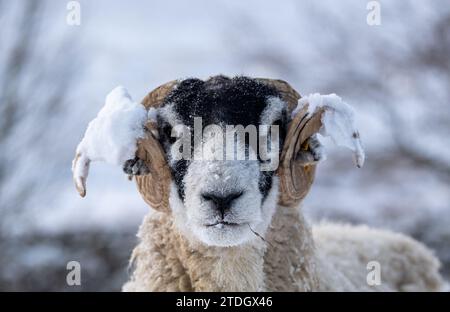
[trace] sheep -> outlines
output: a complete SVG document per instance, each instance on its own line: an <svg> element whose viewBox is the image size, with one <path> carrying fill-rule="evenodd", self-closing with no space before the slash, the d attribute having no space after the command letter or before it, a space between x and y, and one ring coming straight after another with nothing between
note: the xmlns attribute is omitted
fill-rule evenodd
<svg viewBox="0 0 450 312"><path fill-rule="evenodd" d="M158 212L148 215L144 220L139 231L140 242L134 250L131 258L135 265L135 270L130 281L123 286L123 291L436 291L441 290L443 286L441 278L438 273L439 263L423 245L403 235L361 226L354 227L346 225L324 224L312 227L312 233L299 210L278 206L264 242L256 239L253 243L240 246L224 247L207 246L198 242L190 242L176 228L171 217L164 213ZM381 284L372 286L367 283L367 264L375 258L381 265Z"/></svg>
<svg viewBox="0 0 450 312"><path fill-rule="evenodd" d="M316 165L323 157L315 135L323 128L324 109L319 107L311 111L312 105L296 108L301 96L284 81L243 77L214 76L205 81L194 78L170 82L157 88L146 96L141 103L149 110L156 110L156 116L145 125L146 136L139 139L136 156L124 163L123 170L135 179L142 197L153 209L144 219L138 233L140 241L133 251L130 262L135 267L131 277L123 287L123 291L435 291L442 290L443 282L439 272L439 262L425 246L404 235L366 227L323 223L311 227L302 215L301 204L313 182ZM235 147L248 153L248 158L255 152L256 159L230 161L213 158L196 158L200 146L215 155L217 135L208 137L200 144L189 148L195 157L188 159L177 158L174 136L180 137L177 127L181 125L191 130L195 127L194 116L201 116L205 124L234 125L266 124L279 126L280 145L266 152L272 156L280 155L279 165L277 170L261 170L267 159L244 143ZM379 264L380 274L379 283L373 284L368 282L368 265L371 261ZM358 144L355 144L356 165L361 166L364 158ZM81 194L85 195L85 179L76 185ZM359 142L359 133L352 131L353 142ZM84 156L78 152L73 166Z"/></svg>

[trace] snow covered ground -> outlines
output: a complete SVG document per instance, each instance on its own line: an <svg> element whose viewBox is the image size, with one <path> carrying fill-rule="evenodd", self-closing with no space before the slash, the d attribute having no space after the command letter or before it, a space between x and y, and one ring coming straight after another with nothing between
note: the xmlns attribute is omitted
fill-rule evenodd
<svg viewBox="0 0 450 312"><path fill-rule="evenodd" d="M117 85L124 84L137 101L158 85L173 79L193 76L203 78L220 73L230 75L240 74L285 79L302 94L337 93L356 110L358 128L366 154L366 163L361 170L355 170L346 152L325 140L329 158L319 166L316 181L304 204L305 213L314 221L328 219L395 229L411 234L433 248L444 263L445 274L450 275L450 146L447 135L450 131L450 8L445 0L414 2L404 0L381 1L381 26L369 26L366 22L366 1L284 1L282 6L279 1L137 1L130 3L114 1L81 1L81 26L66 25L66 3L45 2L38 15L23 20L34 24L35 36L28 35L17 17L26 1L5 2L0 0L0 20L2 44L0 48L0 96L1 100L0 139L0 193L1 215L0 248L9 251L0 254L0 289L70 289L60 284L36 283L30 276L40 276L56 267L62 275L68 258L87 264L90 273L84 289L117 289L125 276L127 256L134 242L134 233L148 209L135 188L117 167L100 163L91 169L88 196L82 200L74 190L71 174L71 160L87 126L104 104L104 96ZM19 37L33 47L33 54L25 54L27 61L21 66L18 49L28 49L13 40ZM8 119L6 107L18 107L22 109ZM121 271L114 283L107 284L107 276ZM36 238L23 241L20 237Z"/></svg>

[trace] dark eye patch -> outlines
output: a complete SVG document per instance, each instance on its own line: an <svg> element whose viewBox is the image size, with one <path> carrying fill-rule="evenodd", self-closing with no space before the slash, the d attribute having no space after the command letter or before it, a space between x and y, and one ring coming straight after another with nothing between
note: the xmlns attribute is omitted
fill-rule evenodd
<svg viewBox="0 0 450 312"><path fill-rule="evenodd" d="M177 161L171 169L172 174L174 178L174 181L177 186L178 192L179 197L183 200L184 200L185 194L183 179L187 171L188 165L188 161L186 160L179 160L181 161Z"/></svg>
<svg viewBox="0 0 450 312"><path fill-rule="evenodd" d="M258 186L259 184L259 189L264 199L266 198L272 186L274 172L272 171L263 171L260 176Z"/></svg>
<svg viewBox="0 0 450 312"><path fill-rule="evenodd" d="M166 139L169 144L174 144L176 140L176 137L172 136L172 129L171 125L167 123L168 124L165 124L162 130Z"/></svg>
<svg viewBox="0 0 450 312"><path fill-rule="evenodd" d="M166 154L169 153L171 145L175 143L176 139L176 137L172 137L171 135L172 131L172 126L166 121L160 117L158 116L157 122L158 122L159 141L161 145L165 150Z"/></svg>

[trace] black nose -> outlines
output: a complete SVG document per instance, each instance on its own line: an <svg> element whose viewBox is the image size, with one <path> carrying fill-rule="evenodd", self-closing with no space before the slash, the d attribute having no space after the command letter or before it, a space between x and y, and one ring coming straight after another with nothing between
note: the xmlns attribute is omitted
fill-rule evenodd
<svg viewBox="0 0 450 312"><path fill-rule="evenodd" d="M220 211L222 218L223 218L226 211L230 208L232 201L240 197L243 193L244 192L235 192L237 193L232 193L224 195L220 194L212 193L204 193L202 194L202 198L206 201L210 201L214 203L215 207Z"/></svg>

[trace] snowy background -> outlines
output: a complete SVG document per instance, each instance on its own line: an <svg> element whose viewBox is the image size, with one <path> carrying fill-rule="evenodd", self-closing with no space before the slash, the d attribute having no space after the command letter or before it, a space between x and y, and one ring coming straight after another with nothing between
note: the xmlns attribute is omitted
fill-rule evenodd
<svg viewBox="0 0 450 312"><path fill-rule="evenodd" d="M359 171L353 167L348 151L339 148L329 149L327 161L320 166L315 184L304 205L306 214L315 222L325 219L354 223L365 223L408 233L431 247L442 261L444 275L450 276L450 9L448 0L418 1L381 1L381 26L369 26L366 21L366 1L282 1L205 1L81 1L81 26L68 26L66 22L66 1L0 1L0 290L118 290L127 277L127 260L136 241L135 232L148 209L135 188L116 167L96 163L91 169L87 198L81 200L73 186L70 168L75 149L88 123L103 105L106 94L118 84L126 85L134 99L139 99L156 86L172 79L193 76L203 78L220 73L230 75L241 74L260 77L281 78L289 82L301 93L336 93L357 110L359 127L367 155L365 167ZM80 261L82 270L82 285L74 288L66 285L66 263L72 260Z"/></svg>

